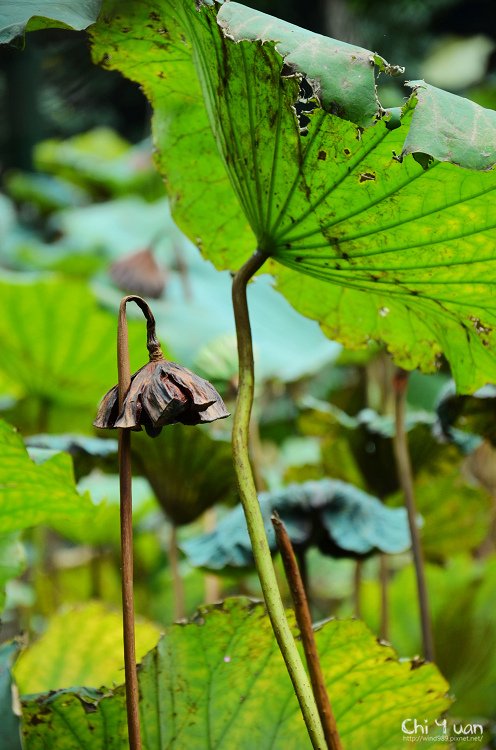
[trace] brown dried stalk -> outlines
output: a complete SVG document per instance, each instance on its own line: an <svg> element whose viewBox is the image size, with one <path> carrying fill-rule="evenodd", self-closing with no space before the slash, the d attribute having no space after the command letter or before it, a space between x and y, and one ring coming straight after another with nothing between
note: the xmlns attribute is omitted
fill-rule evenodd
<svg viewBox="0 0 496 750"><path fill-rule="evenodd" d="M139 692L136 662L134 616L133 566L132 488L130 429L122 427L119 432L120 517L121 533L123 633L124 641L124 655L127 716L130 750L141 750L139 706ZM123 407L123 403L131 382L126 315L126 303L129 298L124 298L121 302L119 311L117 347L118 369L118 398L119 412Z"/></svg>
<svg viewBox="0 0 496 750"><path fill-rule="evenodd" d="M311 616L304 587L293 548L288 534L282 521L275 510L271 518L289 586L294 604L296 618L300 632L302 643L311 680L312 688L322 725L327 746L331 750L343 750L334 716L325 685L316 645Z"/></svg>

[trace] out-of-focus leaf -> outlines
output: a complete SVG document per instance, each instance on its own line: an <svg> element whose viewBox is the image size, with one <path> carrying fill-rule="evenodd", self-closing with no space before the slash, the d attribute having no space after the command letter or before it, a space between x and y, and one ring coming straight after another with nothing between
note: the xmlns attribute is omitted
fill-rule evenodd
<svg viewBox="0 0 496 750"><path fill-rule="evenodd" d="M38 170L60 176L93 191L103 191L114 196L135 192L152 200L162 196L164 192L163 185L152 164L151 155L151 144L146 142L133 146L110 128L100 127L64 140L55 139L43 141L37 144L34 150L34 161Z"/></svg>
<svg viewBox="0 0 496 750"><path fill-rule="evenodd" d="M235 335L231 334L225 334L216 338L200 350L197 355L195 362L194 371L211 382L217 390L223 393L231 391L235 391L238 381L237 343Z"/></svg>
<svg viewBox="0 0 496 750"><path fill-rule="evenodd" d="M81 479L78 483L78 491L86 493L91 497L92 504L88 511L85 521L66 519L56 525L57 531L64 536L75 542L86 545L102 546L111 544L119 548L120 533L119 510L119 476L110 474L103 474L97 470ZM148 482L141 477L133 477L133 524L137 525L152 511L158 508L151 488Z"/></svg>
<svg viewBox="0 0 496 750"><path fill-rule="evenodd" d="M235 480L230 442L213 438L203 427L194 427L177 424L166 427L159 436L151 441L146 435L138 433L133 435L132 446L135 470L148 480L162 508L170 520L177 525L190 523L215 503L232 501L235 496Z"/></svg>
<svg viewBox="0 0 496 750"><path fill-rule="evenodd" d="M18 707L14 706L15 695L13 691L11 671L15 659L20 648L20 643L12 642L6 642L0 645L0 747L4 750L21 750L20 721L18 713Z"/></svg>
<svg viewBox="0 0 496 750"><path fill-rule="evenodd" d="M65 520L87 518L91 505L88 497L78 494L74 482L71 459L68 455L61 453L49 459L41 465L37 465L29 458L21 438L10 425L0 420L0 488L2 495L2 501L0 505L0 534L3 535L40 524L50 525Z"/></svg>
<svg viewBox="0 0 496 750"><path fill-rule="evenodd" d="M178 275L169 279L166 298L153 306L158 328L182 363L193 369L197 356L205 357L205 353L211 346L217 348L225 337L235 335L231 298L232 277L228 272L219 273L208 263L202 260L194 248L188 246L183 248L185 260L188 265L188 283L191 289L191 298L185 297L183 281ZM301 316L273 289L270 277L264 275L259 277L250 285L249 295L252 306L251 321L254 346L255 369L257 378L261 380L274 379L290 382L319 371L323 366L336 360L341 351L341 346L326 339L317 325ZM230 355L231 347L228 342L225 357ZM184 330L188 330L188 336L184 336Z"/></svg>
<svg viewBox="0 0 496 750"><path fill-rule="evenodd" d="M275 509L284 522L291 540L296 547L318 546L323 552L336 557L362 557L379 550L386 553L396 553L404 551L410 547L410 536L404 509L392 509L385 506L377 499L350 485L336 480L325 479L290 485L279 491L260 493L259 500L271 551L278 550L270 517ZM252 551L242 507L238 506L221 520L214 531L183 542L181 546L193 564L218 570L227 566L238 567L253 565Z"/></svg>
<svg viewBox="0 0 496 750"><path fill-rule="evenodd" d="M0 536L0 613L3 609L5 601L5 584L22 573L26 566L27 561L24 547L20 540L20 535L16 532Z"/></svg>
<svg viewBox="0 0 496 750"><path fill-rule="evenodd" d="M31 456L32 449L42 449L53 453L64 452L68 453L72 456L77 481L84 475L89 474L93 469L103 467L111 467L115 472L117 468L117 455L118 445L117 440L73 434L54 435L50 434L41 434L28 437L25 441Z"/></svg>
<svg viewBox="0 0 496 750"><path fill-rule="evenodd" d="M139 674L144 750L159 750L166 747L182 750L209 745L249 750L255 746L268 750L307 750L310 744L282 658L275 645L270 623L262 605L252 601L232 599L221 604L201 609L190 624L172 626L156 648L144 660ZM450 704L446 694L447 685L432 664L413 669L408 662L398 663L391 648L378 644L360 621L328 621L316 631L317 643L339 730L347 750L379 747L383 750L397 750L406 706L431 722ZM105 744L106 736L120 736L116 720L109 721L106 715L117 698L123 717L122 693L120 689L109 698L95 696L90 712L85 712L85 694L72 691L48 696L28 697L24 699L23 733L26 750L41 748L48 737L64 750L69 747L66 739L76 727L81 749L88 750L95 746L89 724L102 747L122 748L123 744ZM361 720L357 722L355 708L359 703Z"/></svg>
<svg viewBox="0 0 496 750"><path fill-rule="evenodd" d="M101 0L46 0L37 2L32 0L16 0L15 3L3 3L0 12L0 43L6 43L22 35L25 30L34 30L46 27L68 27L78 31L84 29L96 21L101 5Z"/></svg>
<svg viewBox="0 0 496 750"><path fill-rule="evenodd" d="M371 409L363 409L354 418L333 405L306 397L301 404L304 409L299 421L301 428L305 435L320 436L323 442L323 453L325 470L329 473L334 473L334 467L341 472L340 478L356 481L356 471L360 471L364 488L382 498L398 490L398 478L394 468L395 464L393 447L394 421L393 417L380 415ZM419 471L423 466L434 465L443 449L431 433L435 418L433 414L422 412L407 412L406 421L410 453L414 472Z"/></svg>
<svg viewBox="0 0 496 750"><path fill-rule="evenodd" d="M464 453L470 453L480 445L483 438L487 438L496 447L496 385L487 385L475 392L472 396L457 395L455 385L452 381L444 389L436 408L438 420L437 427L440 433L448 440L458 445Z"/></svg>
<svg viewBox="0 0 496 750"><path fill-rule="evenodd" d="M493 41L487 36L480 34L475 36L465 37L444 37L437 42L421 65L421 76L434 85L454 91L463 91L469 86L478 83L484 78L490 55L495 46Z"/></svg>
<svg viewBox="0 0 496 750"><path fill-rule="evenodd" d="M95 408L101 398L116 380L115 350L116 320L109 314L100 309L90 291L82 283L54 278L37 280L30 283L21 277L9 276L9 281L0 279L0 292L3 304L0 319L0 368L31 397L45 404L64 404L73 407L88 405ZM132 321L129 329L132 365L141 366L146 358L144 326Z"/></svg>
<svg viewBox="0 0 496 750"><path fill-rule="evenodd" d="M52 617L44 634L20 655L14 669L14 676L20 692L24 694L41 692L74 686L99 687L103 685L122 684L124 680L122 618L118 612L109 610L100 602L91 602ZM160 632L156 625L138 619L136 623L136 650L138 662L152 648L156 645Z"/></svg>
<svg viewBox="0 0 496 750"><path fill-rule="evenodd" d="M121 258L125 254L152 247L156 250L158 259L171 263L173 256L173 244L184 242L179 231L172 222L168 201L163 199L148 203L138 194L83 207L68 209L59 212L51 217L50 225L53 230L62 234L64 246L73 252L94 254L99 253L102 257L113 260Z"/></svg>
<svg viewBox="0 0 496 750"><path fill-rule="evenodd" d="M86 191L63 179L44 174L15 171L7 174L5 180L7 192L19 203L27 202L35 205L43 212L50 212L69 207L85 205L89 202L90 196Z"/></svg>
<svg viewBox="0 0 496 750"><path fill-rule="evenodd" d="M456 699L453 709L454 716L466 718L496 718L496 657L493 646L496 636L496 623L494 617L494 602L496 595L496 561L494 557L485 561L474 561L466 556L451 560L443 567L428 565L426 569L435 643L436 663L450 683L450 688ZM410 565L394 576L389 586L390 606L390 640L401 656L410 657L421 652L421 641L416 603L416 586L414 569ZM362 602L363 619L375 632L379 634L380 594L378 584L366 580L363 585Z"/></svg>

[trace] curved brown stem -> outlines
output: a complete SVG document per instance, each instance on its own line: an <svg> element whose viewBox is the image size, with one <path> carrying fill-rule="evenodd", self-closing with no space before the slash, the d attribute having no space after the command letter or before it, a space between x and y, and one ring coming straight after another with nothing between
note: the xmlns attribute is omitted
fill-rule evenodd
<svg viewBox="0 0 496 750"><path fill-rule="evenodd" d="M130 441L131 435L130 429L120 428L119 434L120 519L121 533L122 584L123 630L127 718L130 750L141 750L139 706L139 691L136 665L134 613L133 570L132 486L131 453ZM138 297L124 297L121 302L119 311L117 344L119 409L120 411L131 381L128 345L128 335L126 317L126 302L132 300L143 308L140 302L145 302Z"/></svg>
<svg viewBox="0 0 496 750"><path fill-rule="evenodd" d="M130 373L127 338L126 307L127 302L132 301L142 310L147 324L147 346L150 361L160 360L164 358L156 333L156 324L154 316L148 304L139 295L129 295L121 299L119 314L119 330L125 330L126 344L125 350L126 352L128 373ZM130 383L130 374L129 375L129 382L124 390L122 398L124 398Z"/></svg>
<svg viewBox="0 0 496 750"><path fill-rule="evenodd" d="M413 558L416 573L424 656L427 661L434 661L434 649L423 555L419 531L417 524L417 512L415 503L413 477L405 425L406 393L408 381L408 373L398 367L393 381L395 400L395 427L394 450L399 482L404 494L411 536Z"/></svg>
<svg viewBox="0 0 496 750"><path fill-rule="evenodd" d="M275 510L271 518L288 583L293 601L295 612L313 691L326 741L328 750L343 750L336 723L326 688L316 645L312 621L304 586L293 547L283 522Z"/></svg>

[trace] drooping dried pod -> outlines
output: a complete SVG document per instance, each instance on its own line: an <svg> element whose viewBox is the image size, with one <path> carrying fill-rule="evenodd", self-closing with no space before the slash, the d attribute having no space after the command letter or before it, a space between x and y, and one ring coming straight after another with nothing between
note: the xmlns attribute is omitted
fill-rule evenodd
<svg viewBox="0 0 496 750"><path fill-rule="evenodd" d="M156 437L165 425L179 422L189 425L210 422L229 416L221 397L210 383L183 367L165 359L156 336L155 321L152 312L144 300L132 294L125 301L134 301L142 310L147 320L147 345L150 361L131 376L131 384L123 399L122 408L119 410L118 385L114 386L102 399L93 425L99 428L126 428L139 431L144 427L147 433L152 437Z"/></svg>
<svg viewBox="0 0 496 750"><path fill-rule="evenodd" d="M123 290L154 298L160 298L166 285L166 273L158 264L151 249L147 248L138 252L133 253L113 263L110 268L110 275L114 282Z"/></svg>

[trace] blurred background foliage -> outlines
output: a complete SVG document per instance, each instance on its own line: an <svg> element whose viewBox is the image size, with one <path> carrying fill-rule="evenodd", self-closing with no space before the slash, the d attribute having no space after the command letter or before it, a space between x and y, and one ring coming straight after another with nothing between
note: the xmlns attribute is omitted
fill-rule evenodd
<svg viewBox="0 0 496 750"><path fill-rule="evenodd" d="M163 184L155 170L149 131L150 110L142 93L126 79L92 66L85 34L48 29L28 36L25 49L5 47L0 50L0 139L2 192L0 196L0 355L0 485L13 475L35 477L37 488L27 512L25 496L11 492L0 516L0 565L1 641L23 630L29 642L60 625L60 606L86 606L91 622L104 633L109 617L90 600L120 606L116 435L95 434L92 424L98 400L115 382L115 315L121 294L132 291L151 298L160 336L170 356L213 382L233 411L237 385L236 346L230 301L230 274L216 272L172 223ZM287 518L306 579L315 618L353 614L362 617L379 636L388 638L403 656L414 656L421 648L413 569L408 551L392 554L374 543L362 553L344 540L356 535L357 516L351 505L323 507L317 489L324 479L341 480L353 497L370 495L381 511L370 519L378 527L401 502L393 455L392 364L383 351L348 352L324 337L316 324L299 316L262 275L250 289L257 378L251 449L257 484ZM457 401L446 366L436 375L410 375L407 424L428 573L438 662L457 698L452 715L484 722L490 735L496 721L495 514L496 482L493 390ZM233 594L261 595L246 549L230 457L230 420L199 428L169 427L153 444L133 434L135 478L136 588L137 611L144 619L143 654L158 628L193 612L197 605ZM421 78L492 108L496 103L496 28L493 2L481 0L321 0L313 3L252 0L251 5L297 24L382 53L391 63L406 65L406 79ZM132 368L145 362L145 325L131 310L130 335ZM399 104L405 94L395 82L380 91L384 105ZM293 494L310 491L308 505L285 506L288 484ZM18 664L37 686L35 644L32 657ZM211 565L204 545L214 540L217 557ZM109 654L108 674L114 675L120 663ZM317 532L320 523L326 530L326 543ZM398 550L405 531L398 527Z"/></svg>

